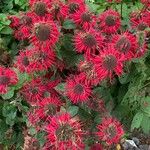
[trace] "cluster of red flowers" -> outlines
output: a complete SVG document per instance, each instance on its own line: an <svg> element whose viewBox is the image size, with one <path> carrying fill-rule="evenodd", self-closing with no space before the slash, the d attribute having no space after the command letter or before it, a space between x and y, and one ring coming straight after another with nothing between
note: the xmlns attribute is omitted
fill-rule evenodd
<svg viewBox="0 0 150 150"><path fill-rule="evenodd" d="M28 114L30 123L39 130L44 126L47 133L47 138L48 142L44 145L44 150L68 150L66 149L77 150L84 149L83 138L85 133L82 129L81 125L77 118L71 118L70 114L66 113L60 113L61 106L63 106L65 102L60 98L65 95L73 104L77 104L81 102L85 103L93 109L95 103L97 103L99 109L103 107L101 102L93 102L94 100L92 89L106 79L113 80L114 76L119 76L123 74L123 70L125 63L139 57L143 56L147 47L145 40L147 33L146 28L150 26L150 11L146 9L139 12L133 12L130 17L130 30L125 30L122 28L121 19L119 12L109 9L97 15L90 11L84 0L69 0L66 2L59 0L29 0L30 10L27 12L19 14L19 16L8 16L11 21L10 27L14 29L14 37L18 40L25 40L29 42L29 46L25 50L21 50L15 61L15 65L21 72L25 72L32 76L32 80L24 85L20 92L31 106L31 110ZM77 67L75 74L70 74L65 77L65 81L59 74L55 74L54 69L58 69L60 73L65 69L65 65L63 61L58 59L56 54L55 47L64 31L62 26L65 19L70 19L76 25L76 29L72 32L74 49L77 54L83 54L84 60L80 61ZM96 134L101 141L105 141L109 145L118 142L124 133L121 124L116 120L110 117L103 119L101 124L98 127L98 131ZM17 82L17 78L14 72L9 69L0 68L0 92L5 94L7 86L15 84ZM61 82L66 82L65 92L58 92L55 87ZM47 74L39 77L38 72L45 73ZM98 143L91 148L92 150L94 146L101 148L101 145ZM140 1L147 5L149 1L143 0ZM141 32L144 40L141 43L140 34ZM121 2L121 0L115 0L116 3ZM108 0L108 2L114 2L111 0Z"/></svg>

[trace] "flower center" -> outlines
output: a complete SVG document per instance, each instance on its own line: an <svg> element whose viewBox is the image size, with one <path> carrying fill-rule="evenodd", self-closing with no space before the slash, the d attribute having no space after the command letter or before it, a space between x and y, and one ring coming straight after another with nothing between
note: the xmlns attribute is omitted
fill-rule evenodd
<svg viewBox="0 0 150 150"><path fill-rule="evenodd" d="M71 125L65 124L63 125L61 125L56 131L57 139L58 137L59 141L66 141L71 139L73 135L73 129L69 126Z"/></svg>
<svg viewBox="0 0 150 150"><path fill-rule="evenodd" d="M114 16L109 15L109 16L106 17L105 22L107 26L114 26L116 24Z"/></svg>
<svg viewBox="0 0 150 150"><path fill-rule="evenodd" d="M131 44L129 40L125 37L121 37L117 42L115 46L116 49L121 52L125 53L129 51L131 47Z"/></svg>
<svg viewBox="0 0 150 150"><path fill-rule="evenodd" d="M84 38L84 41L83 41L85 45L91 48L94 46L96 46L97 42L94 36L89 34L90 35L86 35Z"/></svg>
<svg viewBox="0 0 150 150"><path fill-rule="evenodd" d="M77 84L74 88L74 93L78 94L82 94L84 90L83 86L81 84Z"/></svg>
<svg viewBox="0 0 150 150"><path fill-rule="evenodd" d="M111 125L112 126L109 126L106 130L107 135L108 134L111 139L115 137L116 135L116 131L115 127Z"/></svg>
<svg viewBox="0 0 150 150"><path fill-rule="evenodd" d="M37 38L41 41L45 41L49 39L50 33L50 29L48 25L42 24L38 26L36 30L36 34L35 32Z"/></svg>
<svg viewBox="0 0 150 150"><path fill-rule="evenodd" d="M0 79L0 85L5 85L9 84L10 80L10 78L6 76L1 76Z"/></svg>
<svg viewBox="0 0 150 150"><path fill-rule="evenodd" d="M90 22L91 20L91 15L88 13L83 13L81 17L83 22Z"/></svg>
<svg viewBox="0 0 150 150"><path fill-rule="evenodd" d="M42 2L37 2L34 7L34 12L39 16L44 16L47 10L46 9L46 4Z"/></svg>
<svg viewBox="0 0 150 150"><path fill-rule="evenodd" d="M139 29L137 30L144 31L147 27L147 25L143 23L140 23L137 28Z"/></svg>
<svg viewBox="0 0 150 150"><path fill-rule="evenodd" d="M36 88L31 89L31 93L34 94L38 94L38 88L34 87Z"/></svg>
<svg viewBox="0 0 150 150"><path fill-rule="evenodd" d="M75 3L71 3L69 6L69 13L73 14L74 13L78 10L79 10L79 5Z"/></svg>
<svg viewBox="0 0 150 150"><path fill-rule="evenodd" d="M28 57L25 56L22 61L22 63L26 68L29 64L29 62Z"/></svg>
<svg viewBox="0 0 150 150"><path fill-rule="evenodd" d="M57 111L57 109L55 105L54 104L50 104L46 106L45 109L45 113L48 115L55 115Z"/></svg>
<svg viewBox="0 0 150 150"><path fill-rule="evenodd" d="M21 18L20 22L21 20L21 24L26 25L30 25L32 22L32 20L29 16L25 15Z"/></svg>
<svg viewBox="0 0 150 150"><path fill-rule="evenodd" d="M115 56L111 55L109 55L105 57L103 63L103 67L110 71L111 71L115 68L117 64L117 60L116 60Z"/></svg>

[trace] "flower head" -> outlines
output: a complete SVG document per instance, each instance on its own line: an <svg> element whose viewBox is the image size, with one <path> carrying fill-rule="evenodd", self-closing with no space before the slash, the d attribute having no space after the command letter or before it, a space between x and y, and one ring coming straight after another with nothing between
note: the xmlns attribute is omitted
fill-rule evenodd
<svg viewBox="0 0 150 150"><path fill-rule="evenodd" d="M103 122L99 125L98 125L97 129L98 128L97 136L98 136L100 140L105 141L108 145L117 144L123 135L124 133L123 129L120 123L120 122L113 118L105 118L101 121Z"/></svg>
<svg viewBox="0 0 150 150"><path fill-rule="evenodd" d="M82 10L80 10L76 12L70 16L72 20L73 20L76 25L80 26L85 30L89 30L89 29L94 27L96 24L96 16L90 12L84 9Z"/></svg>
<svg viewBox="0 0 150 150"><path fill-rule="evenodd" d="M42 100L44 91L45 91L45 87L42 83L40 78L36 78L38 79L34 79L27 83L26 82L21 91L21 92L23 95L26 101L32 106L36 105L38 102Z"/></svg>
<svg viewBox="0 0 150 150"><path fill-rule="evenodd" d="M59 32L57 27L55 23L52 21L45 18L36 22L34 22L33 27L33 33L31 35L31 41L30 39L31 43L32 43L36 46L41 48L42 49L50 49L50 47L54 46L54 45L58 40L59 36Z"/></svg>
<svg viewBox="0 0 150 150"><path fill-rule="evenodd" d="M91 89L89 85L85 83L84 77L81 73L80 75L75 76L71 78L71 76L68 80L67 78L66 89L66 93L70 100L74 103L83 102L87 100L88 100L88 99L91 94Z"/></svg>
<svg viewBox="0 0 150 150"><path fill-rule="evenodd" d="M18 79L16 73L11 69L2 67L1 65L0 68L0 94L4 94L7 93L9 85L10 86L15 85L18 81Z"/></svg>
<svg viewBox="0 0 150 150"><path fill-rule="evenodd" d="M80 150L84 148L84 144L82 143L83 131L81 130L81 126L78 120L71 118L70 114L67 113L63 114L57 115L51 118L50 118L49 122L51 122L46 126L47 138L48 142L45 147L46 150L51 149L58 150L56 149L62 150L69 149L78 150L76 149Z"/></svg>
<svg viewBox="0 0 150 150"><path fill-rule="evenodd" d="M138 45L137 40L135 36L128 32L126 32L120 35L121 34L118 34L114 35L112 38L112 42L114 45L115 50L116 50L121 54L125 55L126 59L130 59L133 58L136 52L137 47Z"/></svg>
<svg viewBox="0 0 150 150"><path fill-rule="evenodd" d="M118 32L116 31L120 28L121 22L119 13L113 10L108 10L104 12L100 15L99 19L99 23L100 29L104 32L108 34Z"/></svg>
<svg viewBox="0 0 150 150"><path fill-rule="evenodd" d="M95 54L96 50L101 50L103 43L103 39L102 35L95 30L94 29L90 29L89 31L84 32L80 32L75 35L74 39L74 43L76 51L80 53L84 52L87 58L88 58L93 54Z"/></svg>
<svg viewBox="0 0 150 150"><path fill-rule="evenodd" d="M119 76L122 74L123 70L123 63L125 60L124 56L122 56L116 51L112 45L109 45L108 48L103 51L97 56L94 58L95 70L98 76L101 80L106 78L109 77L111 78L109 79L111 79L114 72Z"/></svg>

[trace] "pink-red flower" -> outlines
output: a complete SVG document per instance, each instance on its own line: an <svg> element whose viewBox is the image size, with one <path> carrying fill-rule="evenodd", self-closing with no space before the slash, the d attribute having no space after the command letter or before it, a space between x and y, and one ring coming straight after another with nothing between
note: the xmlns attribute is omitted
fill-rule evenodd
<svg viewBox="0 0 150 150"><path fill-rule="evenodd" d="M2 67L1 65L0 68L0 94L4 94L7 93L9 87L14 85L17 84L18 80L18 78L15 72L11 69Z"/></svg>
<svg viewBox="0 0 150 150"><path fill-rule="evenodd" d="M79 121L74 118L71 118L70 114L66 113L62 114L60 114L55 116L51 118L50 117L49 123L46 127L47 137L48 142L46 144L44 150L64 150L68 149L75 150L82 150L84 149L84 145L82 141L83 137L83 132L80 125Z"/></svg>
<svg viewBox="0 0 150 150"><path fill-rule="evenodd" d="M112 37L112 42L114 45L115 51L116 49L119 53L124 55L126 59L130 59L133 58L136 52L136 51L138 45L136 37L132 34L128 32L126 32L122 34L117 34Z"/></svg>
<svg viewBox="0 0 150 150"><path fill-rule="evenodd" d="M87 9L86 8L86 6L84 0L69 0L67 4L68 8L68 14L71 15L77 12L78 11Z"/></svg>
<svg viewBox="0 0 150 150"><path fill-rule="evenodd" d="M45 91L45 87L42 83L40 78L36 78L38 79L34 79L24 85L21 91L21 92L23 95L26 101L32 106L36 105L38 102L42 100L44 91Z"/></svg>
<svg viewBox="0 0 150 150"><path fill-rule="evenodd" d="M80 72L82 72L83 76L84 78L85 76L85 83L92 86L94 85L95 87L100 81L98 77L94 67L94 63L93 62L89 60L90 61L86 60L83 60L85 61L81 61L78 67Z"/></svg>
<svg viewBox="0 0 150 150"><path fill-rule="evenodd" d="M120 14L116 11L109 9L111 10L108 10L100 14L99 21L99 26L102 31L108 34L118 32L116 31L120 28L121 24Z"/></svg>
<svg viewBox="0 0 150 150"><path fill-rule="evenodd" d="M74 43L76 51L80 53L84 52L86 56L87 57L89 58L93 53L94 55L97 49L98 51L101 50L103 43L103 38L101 34L97 31L93 29L88 30L90 31L83 32L79 32L75 35L74 39Z"/></svg>
<svg viewBox="0 0 150 150"><path fill-rule="evenodd" d="M124 134L123 128L122 127L119 121L113 118L103 118L103 119L100 125L97 126L98 130L97 135L99 138L101 140L105 142L106 142L106 144L110 145L119 143L120 140Z"/></svg>
<svg viewBox="0 0 150 150"><path fill-rule="evenodd" d="M141 3L146 4L144 5L150 6L150 0L141 0Z"/></svg>
<svg viewBox="0 0 150 150"><path fill-rule="evenodd" d="M79 74L81 75L77 75L69 78L67 80L65 90L66 88L66 93L69 99L74 103L82 102L87 101L89 97L91 94L91 88L86 82L85 84L85 79L83 75L84 74Z"/></svg>
<svg viewBox="0 0 150 150"><path fill-rule="evenodd" d="M49 12L50 7L51 9L51 4L49 0L29 0L29 4L33 13L34 13L38 16L42 18L43 17L45 17Z"/></svg>
<svg viewBox="0 0 150 150"><path fill-rule="evenodd" d="M85 30L89 30L91 28L95 27L96 23L96 16L92 13L87 10L83 9L80 10L71 15L70 17L74 22L76 25L81 27Z"/></svg>
<svg viewBox="0 0 150 150"><path fill-rule="evenodd" d="M19 18L20 17L14 16L8 16L8 18L11 22L9 26L14 29L15 28L16 28L20 25Z"/></svg>
<svg viewBox="0 0 150 150"><path fill-rule="evenodd" d="M31 55L32 57L32 52L29 50L25 50L27 51L20 51L19 56L17 56L17 60L15 64L15 68L16 66L21 72L25 72L29 73L33 72L34 68L33 70L33 65L31 64L35 62L32 62L32 60Z"/></svg>
<svg viewBox="0 0 150 150"><path fill-rule="evenodd" d="M111 79L113 75L113 73L117 74L119 77L123 72L123 63L125 60L124 56L123 55L121 56L119 52L118 54L118 51L114 49L115 48L111 45L109 45L108 48L107 47L104 51L100 51L102 52L97 56L94 58L95 70L98 76L101 80L106 78L109 77Z"/></svg>
<svg viewBox="0 0 150 150"><path fill-rule="evenodd" d="M50 49L50 47L54 46L57 41L58 41L59 37L59 33L57 25L52 21L48 19L44 18L39 20L35 22L34 21L33 28L33 33L31 35L31 41L30 39L31 43L32 43L36 46L42 49Z"/></svg>

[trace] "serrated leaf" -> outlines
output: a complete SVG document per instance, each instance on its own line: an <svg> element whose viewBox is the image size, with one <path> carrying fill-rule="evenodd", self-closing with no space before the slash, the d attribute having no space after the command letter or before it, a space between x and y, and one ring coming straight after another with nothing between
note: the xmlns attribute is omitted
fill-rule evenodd
<svg viewBox="0 0 150 150"><path fill-rule="evenodd" d="M143 113L142 112L138 112L134 117L132 121L131 127L131 131L133 131L133 129L138 128L140 127L143 117Z"/></svg>
<svg viewBox="0 0 150 150"><path fill-rule="evenodd" d="M146 116L144 116L142 120L141 126L143 131L144 131L145 134L149 134L150 132L150 117Z"/></svg>
<svg viewBox="0 0 150 150"><path fill-rule="evenodd" d="M65 89L65 87L66 83L61 83L59 84L54 88L58 91L62 91L62 93Z"/></svg>
<svg viewBox="0 0 150 150"><path fill-rule="evenodd" d="M70 106L68 109L68 111L71 115L73 118L76 114L77 116L77 114L79 110L80 109L76 106Z"/></svg>
<svg viewBox="0 0 150 150"><path fill-rule="evenodd" d="M66 29L75 29L76 27L73 21L69 19L66 19L63 24L63 28Z"/></svg>
<svg viewBox="0 0 150 150"><path fill-rule="evenodd" d="M143 102L141 106L141 110L148 116L150 117L150 97L145 97L144 99L143 97Z"/></svg>
<svg viewBox="0 0 150 150"><path fill-rule="evenodd" d="M4 27L1 31L1 34L12 34L12 29L8 26Z"/></svg>

